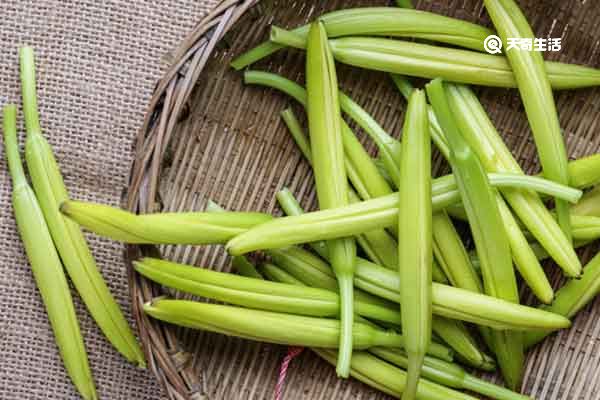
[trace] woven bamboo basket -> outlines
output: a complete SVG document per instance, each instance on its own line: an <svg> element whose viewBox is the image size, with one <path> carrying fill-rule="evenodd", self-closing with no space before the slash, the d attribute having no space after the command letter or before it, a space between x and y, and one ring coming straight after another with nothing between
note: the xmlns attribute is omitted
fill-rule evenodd
<svg viewBox="0 0 600 400"><path fill-rule="evenodd" d="M222 2L198 25L169 57L171 66L157 85L144 122L135 143L135 154L126 201L128 209L136 212L202 210L210 198L230 210L260 210L279 214L274 198L275 192L286 185L300 198L307 209L315 207L315 196L310 169L291 139L279 117L279 111L293 102L280 93L258 87L244 87L241 74L228 67L231 58L266 39L271 22L286 27L297 26L328 10L354 6L389 5L387 1L333 0L292 1L274 0L227 0ZM129 267L133 309L151 368L170 399L264 399L272 397L279 365L286 348L173 327L148 318L141 311L141 304L166 291L135 274ZM575 319L573 328L553 336L530 352L527 361L523 391L539 399L599 399L600 351L600 302L595 301ZM600 8L595 1L571 0L520 0L521 5L539 37L562 37L562 52L545 54L547 58L600 67ZM387 397L353 380L336 380L334 369L306 350L291 366L284 394L285 399L382 399ZM557 93L557 104L570 155L574 159L600 150L600 89ZM340 84L390 132L397 135L402 124L405 105L385 74L339 66ZM524 169L531 173L538 169L534 146L520 99L514 90L480 89L479 94L493 120ZM159 249L164 258L217 270L230 270L230 261L221 246L164 246ZM427 0L418 2L418 8L490 25L481 0ZM279 51L252 68L278 72L303 83L304 56L300 51ZM151 249L129 246L126 252L127 263ZM562 284L559 270L549 263L546 267L555 286ZM371 154L377 150L359 129L355 130ZM440 155L436 153L434 161L436 172L448 170ZM579 253L585 262L598 248L588 247ZM523 292L522 300L532 302L531 294ZM168 293L183 299L185 294Z"/></svg>

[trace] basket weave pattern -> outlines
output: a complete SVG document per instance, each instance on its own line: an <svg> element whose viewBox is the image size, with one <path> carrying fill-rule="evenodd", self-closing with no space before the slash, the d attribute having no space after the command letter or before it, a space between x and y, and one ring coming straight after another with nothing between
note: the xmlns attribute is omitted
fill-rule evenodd
<svg viewBox="0 0 600 400"><path fill-rule="evenodd" d="M293 102L280 93L259 87L244 87L240 74L228 68L229 61L236 55L265 39L270 23L291 28L312 19L325 11L349 6L388 5L385 1L327 1L229 0L223 2L196 27L172 55L171 67L157 85L143 126L138 135L127 200L128 209L136 212L202 210L210 198L229 210L258 210L279 213L273 195L285 185L300 198L307 209L315 208L315 197L310 168L296 148L279 117L279 111ZM129 279L134 312L151 367L171 399L266 399L272 396L283 348L174 327L149 319L141 312L140 305L165 292L180 299L190 297L180 293L170 293L135 274L130 267ZM593 317L600 307L597 300L575 319L573 328L554 336L529 353L523 390L538 399L598 399L600 395L596 382L600 371L600 320ZM600 67L600 8L591 1L520 1L538 37L561 37L563 50L559 53L546 53L547 58ZM284 395L286 399L381 398L385 396L352 380L343 382L336 379L333 369L308 351L291 365ZM401 128L405 104L385 74L339 66L340 85L390 132L397 135ZM600 89L558 93L556 99L570 157L579 157L599 151ZM535 149L519 97L515 90L479 89L481 100L518 160L527 172L536 172L538 167ZM164 258L228 272L231 264L221 246L164 246L159 249ZM481 2L474 0L419 1L418 8L490 25ZM277 72L303 83L304 60L302 52L281 51L253 67ZM129 262L150 249L129 246L125 255ZM547 270L555 287L561 283L560 271L549 262ZM436 173L447 171L447 166L437 153L433 163ZM355 130L371 155L377 150L361 131ZM592 246L580 251L585 262L598 249ZM522 301L532 302L530 293L523 290Z"/></svg>

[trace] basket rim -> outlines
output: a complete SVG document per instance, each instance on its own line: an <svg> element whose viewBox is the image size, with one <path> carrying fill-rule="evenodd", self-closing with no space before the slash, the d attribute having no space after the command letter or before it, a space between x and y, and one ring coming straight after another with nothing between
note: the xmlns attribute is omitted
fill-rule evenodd
<svg viewBox="0 0 600 400"><path fill-rule="evenodd" d="M129 211L139 213L154 210L157 199L161 165L174 127L180 116L185 110L185 106L199 75L204 69L217 44L246 12L261 0L220 0L213 10L203 17L177 46L171 54L172 59L169 67L157 82L147 108L142 125L133 141L134 155L130 170L127 189L122 200ZM151 248L134 245L126 245L124 257L128 273L128 283L133 315L138 329L139 338L146 356L149 368L155 376L168 397L172 399L197 399L204 398L203 386L189 365L191 355L179 348L172 351L174 339L172 329L157 321L149 319L143 312L142 307L145 302L151 299L156 290L152 282L141 276L134 271L132 262L145 252L154 250Z"/></svg>

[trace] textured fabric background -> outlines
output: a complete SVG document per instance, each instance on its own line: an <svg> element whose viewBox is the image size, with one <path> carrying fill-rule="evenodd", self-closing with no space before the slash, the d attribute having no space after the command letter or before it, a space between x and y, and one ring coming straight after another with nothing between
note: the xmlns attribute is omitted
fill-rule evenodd
<svg viewBox="0 0 600 400"><path fill-rule="evenodd" d="M164 69L168 53L217 1L213 0L116 0L112 1L88 0L4 0L2 4L2 19L0 23L0 104L11 102L20 103L17 50L20 44L33 45L37 52L38 90L42 123L46 136L54 147L72 197L118 205L130 167L133 139L140 125L155 82ZM61 364L43 307L16 231L10 203L10 183L2 151L0 170L0 399L78 399ZM77 297L75 297L78 315L101 399L160 399L161 393L152 375L128 365L111 347L97 328ZM105 278L125 311L129 313L126 277L123 268L122 245L90 237L92 248Z"/></svg>

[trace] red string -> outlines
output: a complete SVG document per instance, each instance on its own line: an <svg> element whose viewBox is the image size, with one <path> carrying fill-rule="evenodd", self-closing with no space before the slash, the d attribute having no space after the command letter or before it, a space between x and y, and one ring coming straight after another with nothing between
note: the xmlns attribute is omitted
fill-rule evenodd
<svg viewBox="0 0 600 400"><path fill-rule="evenodd" d="M275 400L282 400L283 388L290 362L296 357L302 353L304 347L294 347L290 346L287 350L287 353L283 359L280 366L278 379L276 384L275 393Z"/></svg>

